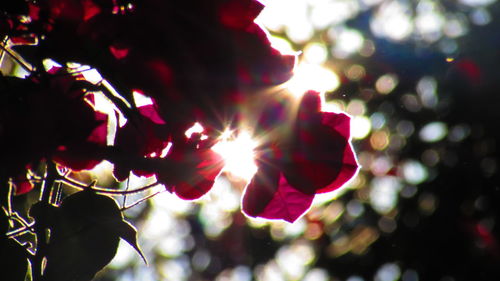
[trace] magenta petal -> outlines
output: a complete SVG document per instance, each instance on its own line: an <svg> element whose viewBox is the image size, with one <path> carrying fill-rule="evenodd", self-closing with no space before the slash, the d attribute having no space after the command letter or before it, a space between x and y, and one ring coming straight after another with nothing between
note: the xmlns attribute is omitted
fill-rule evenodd
<svg viewBox="0 0 500 281"><path fill-rule="evenodd" d="M321 102L320 93L312 90L307 92L303 95L299 108L299 112L302 112L309 115L312 114L320 112L321 106Z"/></svg>
<svg viewBox="0 0 500 281"><path fill-rule="evenodd" d="M343 153L341 170L340 170L336 179L327 186L318 190L317 189L317 193L325 193L330 192L339 188L352 178L358 171L360 167L355 156L350 139L350 117L342 112L338 114L334 113L325 112L323 114L322 123L327 126L335 130L348 140L348 144L346 145Z"/></svg>
<svg viewBox="0 0 500 281"><path fill-rule="evenodd" d="M188 158L194 158L195 166L192 174L187 179L176 179L180 182L174 184L172 188L173 192L179 197L186 200L194 200L199 198L208 192L212 188L215 181L223 167L223 161L219 154L216 153L210 149L201 149L195 151L190 155L184 155ZM169 181L177 175L161 175L157 175L159 181L164 183L168 186Z"/></svg>
<svg viewBox="0 0 500 281"><path fill-rule="evenodd" d="M311 194L328 192L340 187L352 177L356 173L358 166L351 147L349 137L349 118L346 114L326 113L322 113L318 116L322 118L310 123L306 128L297 127L297 139L294 145L290 150L291 159L286 165L283 171L286 178L291 185L298 190L307 194Z"/></svg>
<svg viewBox="0 0 500 281"><path fill-rule="evenodd" d="M342 169L343 161L343 154L348 143L340 134L327 127L322 126L311 132L302 132L300 139L291 150L291 161L285 167L283 171L285 176L290 184L295 188L307 194L315 194L318 190L327 186L336 179Z"/></svg>
<svg viewBox="0 0 500 281"><path fill-rule="evenodd" d="M353 149L351 144L349 143L345 148L343 155L342 164L341 168L336 178L327 186L316 191L318 193L325 193L333 191L341 187L353 177L358 171L360 167L354 154Z"/></svg>
<svg viewBox="0 0 500 281"><path fill-rule="evenodd" d="M19 195L24 194L32 190L34 186L29 180L27 177L26 172L23 173L18 175L12 179L12 183L14 184L15 190L15 195Z"/></svg>
<svg viewBox="0 0 500 281"><path fill-rule="evenodd" d="M290 222L294 222L306 212L310 207L314 198L314 194L305 194L295 189L288 184L282 173L279 173L277 188L274 192L271 192L272 187L268 185L256 185L256 182L252 181L246 189L243 200L243 211L248 215L254 217L259 217L267 219L281 219Z"/></svg>
<svg viewBox="0 0 500 281"><path fill-rule="evenodd" d="M259 217L260 215L272 199L278 187L279 181L279 170L272 166L261 163L261 166L246 188L242 200L242 209L245 214L252 217Z"/></svg>
<svg viewBox="0 0 500 281"><path fill-rule="evenodd" d="M88 121L95 123L95 127L85 141L76 142L66 145L59 146L52 156L55 161L75 171L88 170L92 169L100 163L104 159L100 156L97 156L99 151L102 147L106 146L108 129L107 130L108 118L106 114L98 112L94 112L94 120Z"/></svg>
<svg viewBox="0 0 500 281"><path fill-rule="evenodd" d="M225 26L229 28L236 29L243 29L247 27L252 24L254 20L258 15L263 8L263 5L259 2L255 0L232 0L226 2L222 4L219 10L219 19L221 23Z"/></svg>
<svg viewBox="0 0 500 281"><path fill-rule="evenodd" d="M205 180L199 182L194 185L189 184L184 182L180 183L174 187L174 193L180 198L186 200L194 200L198 199L209 191L212 187L214 182Z"/></svg>
<svg viewBox="0 0 500 281"><path fill-rule="evenodd" d="M339 133L345 138L350 141L350 118L347 114L343 113L322 112L322 124L329 127L333 129Z"/></svg>
<svg viewBox="0 0 500 281"><path fill-rule="evenodd" d="M34 186L29 180L26 179L22 181L16 181L14 182L15 188L15 195L19 195L27 193L32 190Z"/></svg>
<svg viewBox="0 0 500 281"><path fill-rule="evenodd" d="M150 105L152 104L148 105L143 105L145 106L138 107L138 112L139 110L140 114L146 117L154 123L157 124L163 125L166 123L165 122L159 115L157 110L154 105Z"/></svg>
<svg viewBox="0 0 500 281"><path fill-rule="evenodd" d="M107 142L108 128L108 115L100 112L95 112L95 119L98 123L98 124L91 133L87 139L88 142L94 143L98 145L105 146Z"/></svg>
<svg viewBox="0 0 500 281"><path fill-rule="evenodd" d="M158 157L168 145L168 131L164 121L159 115L154 105L147 105L137 108L141 115L135 120L127 122L123 127L117 129L115 140L115 147L134 155L142 157L150 157L154 153ZM121 181L127 178L131 169L132 169L135 175L147 177L154 175L149 171L142 171L134 169L133 163L128 163L115 161L114 175L117 180Z"/></svg>

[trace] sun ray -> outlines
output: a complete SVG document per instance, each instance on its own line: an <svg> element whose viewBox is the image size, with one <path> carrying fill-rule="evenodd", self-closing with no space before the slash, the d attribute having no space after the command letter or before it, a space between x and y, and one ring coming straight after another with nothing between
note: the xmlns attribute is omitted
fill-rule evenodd
<svg viewBox="0 0 500 281"><path fill-rule="evenodd" d="M258 145L258 142L253 139L249 131L245 130L240 130L236 136L232 131L227 130L221 134L221 140L211 148L216 152L221 155L225 162L223 170L229 173L233 176L249 181L257 171L257 167L255 161L255 149Z"/></svg>

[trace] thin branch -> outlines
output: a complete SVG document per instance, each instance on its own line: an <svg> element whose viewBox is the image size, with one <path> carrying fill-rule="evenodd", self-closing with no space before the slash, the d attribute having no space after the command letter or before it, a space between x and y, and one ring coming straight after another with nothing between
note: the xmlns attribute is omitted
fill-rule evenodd
<svg viewBox="0 0 500 281"><path fill-rule="evenodd" d="M34 222L28 225L12 231L9 232L5 235L9 238L17 237L18 236L23 235L28 232L34 232L34 228L35 223Z"/></svg>
<svg viewBox="0 0 500 281"><path fill-rule="evenodd" d="M100 84L101 84L102 93L116 106L127 119L131 119L138 113L133 110L132 111L132 106L129 101L125 99L122 95L119 94L107 80L103 79Z"/></svg>
<svg viewBox="0 0 500 281"><path fill-rule="evenodd" d="M95 187L91 188L98 193L112 195L121 195L125 196L127 195L134 194L146 191L160 184L159 182L155 182L153 183L137 189L131 190L118 190Z"/></svg>
<svg viewBox="0 0 500 281"><path fill-rule="evenodd" d="M10 51L8 47L7 48L3 42L1 43L0 44L0 49L1 49L7 54L23 68L27 71L31 73L34 72L34 69L29 65L21 58L16 54L15 53Z"/></svg>
<svg viewBox="0 0 500 281"><path fill-rule="evenodd" d="M15 220L24 227L27 227L31 224L28 222L23 218L16 212L11 212L10 217L11 218Z"/></svg>
<svg viewBox="0 0 500 281"><path fill-rule="evenodd" d="M44 223L42 223L46 217L44 215L40 214L41 215L34 217L37 222L34 226L34 230L37 239L36 252L34 256L30 258L32 266L33 277L33 281L37 281L41 280L42 276L43 261L46 254L47 247L48 243L46 234L47 232L47 225ZM46 179L42 185L42 188L39 201L34 204L39 204L40 208L47 209L50 205L51 197L55 181L57 180L59 174L57 170L56 164L49 158L46 165L46 170L45 175Z"/></svg>
<svg viewBox="0 0 500 281"><path fill-rule="evenodd" d="M161 190L156 192L145 197L140 199L128 206L125 206L120 209L121 213L122 212L133 207L134 207L155 196L166 191L167 190L163 189Z"/></svg>
<svg viewBox="0 0 500 281"><path fill-rule="evenodd" d="M130 186L129 187L130 181L130 177L129 177L125 180L127 181L126 184L126 189L124 190L128 191ZM123 196L123 200L122 205L124 207L126 206L127 196L125 196L127 195Z"/></svg>
<svg viewBox="0 0 500 281"><path fill-rule="evenodd" d="M94 186L91 185L90 188L97 192L98 193L110 195L121 195L126 196L124 195L134 194L146 191L147 190L160 184L159 182L155 182L155 183L150 184L140 188L132 190L118 190L100 187ZM80 182L65 176L60 176L60 180L61 180L66 184L77 189L83 190L84 189L89 188L89 186L89 185Z"/></svg>
<svg viewBox="0 0 500 281"><path fill-rule="evenodd" d="M6 189L2 187L1 188L5 189L0 192L2 198L0 198L0 202L6 209L8 215L11 215L12 211L12 195L14 190L13 184L10 179L9 181L6 181L8 186L7 187ZM0 180L1 183L5 182L4 180Z"/></svg>

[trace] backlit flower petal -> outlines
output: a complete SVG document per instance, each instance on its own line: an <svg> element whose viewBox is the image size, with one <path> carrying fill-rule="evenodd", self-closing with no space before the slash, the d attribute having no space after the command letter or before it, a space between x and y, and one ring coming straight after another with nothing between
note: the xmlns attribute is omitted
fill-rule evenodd
<svg viewBox="0 0 500 281"><path fill-rule="evenodd" d="M248 216L269 219L281 219L290 222L294 222L306 212L310 207L314 198L314 194L306 194L299 191L291 186L284 177L282 173L274 171L271 178L264 176L264 173L258 174L247 187L243 199L243 210Z"/></svg>

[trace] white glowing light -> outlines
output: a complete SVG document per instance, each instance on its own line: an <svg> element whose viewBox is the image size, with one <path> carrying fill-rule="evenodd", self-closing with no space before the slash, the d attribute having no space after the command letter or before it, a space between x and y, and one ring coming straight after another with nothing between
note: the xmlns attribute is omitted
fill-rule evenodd
<svg viewBox="0 0 500 281"><path fill-rule="evenodd" d="M370 201L372 208L381 214L386 214L390 212L396 205L398 200L398 194L402 186L400 181L398 178L390 176L385 176L383 177L378 177L372 180L371 184L370 197Z"/></svg>
<svg viewBox="0 0 500 281"><path fill-rule="evenodd" d="M338 113L345 112L345 104L341 101L337 100L335 101L327 101L323 102L321 107L321 111L326 112L331 112Z"/></svg>
<svg viewBox="0 0 500 281"><path fill-rule="evenodd" d="M403 177L408 183L413 184L419 184L426 180L428 176L428 172L425 166L420 163L419 161L413 160L409 160L402 164L402 173Z"/></svg>
<svg viewBox="0 0 500 281"><path fill-rule="evenodd" d="M269 36L268 37L272 47L280 52L281 54L286 55L296 55L300 53L294 50L291 43L287 40L283 38L276 36L271 36L273 35Z"/></svg>
<svg viewBox="0 0 500 281"><path fill-rule="evenodd" d="M438 101L437 88L437 83L436 79L430 76L426 76L419 80L416 89L421 101L423 106L429 108L433 108L437 105Z"/></svg>
<svg viewBox="0 0 500 281"><path fill-rule="evenodd" d="M370 28L376 36L388 38L397 41L403 40L410 36L413 30L413 26L411 20L411 10L408 4L397 1L388 1L381 5L372 19L370 24Z"/></svg>
<svg viewBox="0 0 500 281"><path fill-rule="evenodd" d="M436 142L441 140L446 136L448 132L446 124L442 122L431 122L423 127L420 131L419 134L420 139L426 142Z"/></svg>
<svg viewBox="0 0 500 281"><path fill-rule="evenodd" d="M66 66L70 68L70 73L74 73L78 75L82 75L86 80L93 84L97 84L102 82L103 79L99 72L94 68L90 66L86 65L82 65L78 63L72 62L68 62ZM53 67L62 67L58 63L50 59L46 59L45 61L44 59L44 68L49 69Z"/></svg>
<svg viewBox="0 0 500 281"><path fill-rule="evenodd" d="M148 97L141 92L136 90L134 90L133 93L133 98L136 106L139 107L147 105L152 105L153 103L152 99L149 97Z"/></svg>
<svg viewBox="0 0 500 281"><path fill-rule="evenodd" d="M45 70L49 70L53 68L54 67L55 67L59 68L63 66L61 65L55 61L51 59L45 59L42 61L43 67L44 65Z"/></svg>
<svg viewBox="0 0 500 281"><path fill-rule="evenodd" d="M424 40L431 42L437 41L441 36L441 31L445 23L445 19L440 13L434 12L427 12L429 13L419 14L415 19L415 26L418 31L423 35Z"/></svg>
<svg viewBox="0 0 500 281"><path fill-rule="evenodd" d="M448 20L444 23L444 30L443 30L445 35L451 38L456 38L462 36L466 34L468 30L468 24L467 19L459 16L454 17L450 16L449 16ZM471 19L473 23L472 15L471 13Z"/></svg>
<svg viewBox="0 0 500 281"><path fill-rule="evenodd" d="M323 63L327 60L328 56L328 53L326 49L324 44L318 43L310 43L305 47L304 52L304 58L309 62L315 64L319 64Z"/></svg>
<svg viewBox="0 0 500 281"><path fill-rule="evenodd" d="M486 6L491 4L497 1L495 0L460 0L461 3L472 7L477 7Z"/></svg>
<svg viewBox="0 0 500 281"><path fill-rule="evenodd" d="M375 87L378 92L382 94L387 94L394 90L394 89L397 85L399 81L397 75L390 73L388 74L382 75L382 76L378 78L376 82Z"/></svg>
<svg viewBox="0 0 500 281"><path fill-rule="evenodd" d="M289 276L291 280L300 280L304 275L307 272L308 266L312 261L314 257L314 251L310 243L306 242L301 242L304 240L300 240L300 242L296 242L292 244L281 247L276 254L276 261L278 265L282 272Z"/></svg>
<svg viewBox="0 0 500 281"><path fill-rule="evenodd" d="M303 63L296 67L294 74L290 81L288 81L286 85L289 90L293 95L297 96L301 96L309 90L313 90L318 92L333 91L340 86L340 80L336 73L329 69L319 65Z"/></svg>
<svg viewBox="0 0 500 281"><path fill-rule="evenodd" d="M338 33L335 37L336 37L336 43L332 51L335 56L339 58L346 58L352 54L356 53L356 52L360 51L363 46L364 40L363 35L359 31L352 29L344 29Z"/></svg>
<svg viewBox="0 0 500 281"><path fill-rule="evenodd" d="M310 20L317 29L322 29L330 25L338 25L355 16L360 12L360 4L356 1L316 1L316 3L311 3L311 11Z"/></svg>
<svg viewBox="0 0 500 281"><path fill-rule="evenodd" d="M192 127L187 130L186 130L185 134L189 139L193 133L202 133L204 130L203 126L199 123L197 121Z"/></svg>
<svg viewBox="0 0 500 281"><path fill-rule="evenodd" d="M92 105L95 111L107 114L108 120L107 145L113 145L116 134L116 124L122 126L126 123L126 119L123 115L109 99L101 92L93 92L93 101ZM118 115L114 114L118 112Z"/></svg>
<svg viewBox="0 0 500 281"><path fill-rule="evenodd" d="M470 16L471 18L472 23L476 24L477 25L485 25L491 22L492 18L492 17L489 11L483 8L479 8L472 11L472 12Z"/></svg>
<svg viewBox="0 0 500 281"><path fill-rule="evenodd" d="M286 31L287 36L294 42L297 43L304 43L308 41L313 37L314 33L314 29L313 27L308 20L303 21L291 23L291 24L287 26Z"/></svg>
<svg viewBox="0 0 500 281"><path fill-rule="evenodd" d="M211 148L220 155L224 159L225 165L223 169L225 171L236 177L246 180L250 180L257 171L257 167L254 158L254 150L257 146L257 142L251 138L250 132L242 131L234 138L229 138L227 132L223 133L223 137L220 142L219 142Z"/></svg>
<svg viewBox="0 0 500 281"><path fill-rule="evenodd" d="M399 266L397 264L393 263L386 263L379 268L375 276L374 280L377 281L394 281L399 279L401 275L401 270Z"/></svg>
<svg viewBox="0 0 500 281"><path fill-rule="evenodd" d="M351 133L353 138L358 139L362 139L364 138L370 133L371 129L371 123L370 119L365 116L354 116L351 121Z"/></svg>
<svg viewBox="0 0 500 281"><path fill-rule="evenodd" d="M83 66L88 68L87 69L87 70L82 71L82 74L86 80L94 84L96 84L100 83L103 79L99 72L96 69L88 67L89 66Z"/></svg>
<svg viewBox="0 0 500 281"><path fill-rule="evenodd" d="M330 280L330 278L327 271L325 269L319 268L314 268L310 270L309 271L306 275L305 275L303 280L306 281L326 281Z"/></svg>

